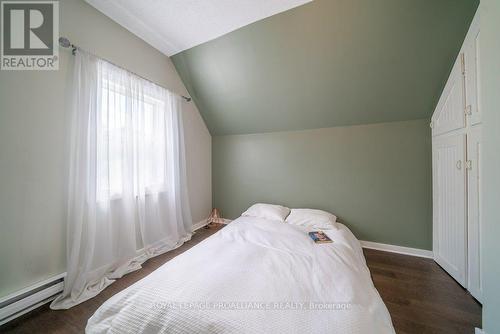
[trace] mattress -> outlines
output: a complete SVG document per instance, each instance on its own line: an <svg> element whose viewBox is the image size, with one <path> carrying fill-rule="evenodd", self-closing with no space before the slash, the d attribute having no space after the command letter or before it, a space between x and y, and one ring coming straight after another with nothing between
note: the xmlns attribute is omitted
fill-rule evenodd
<svg viewBox="0 0 500 334"><path fill-rule="evenodd" d="M87 333L356 333L394 333L390 316L372 281L359 242L345 225L338 224L336 229L325 231L333 243L316 244L309 237L305 228L280 222L248 217L240 217L218 232L165 264L146 277L106 301L89 320L86 329Z"/></svg>

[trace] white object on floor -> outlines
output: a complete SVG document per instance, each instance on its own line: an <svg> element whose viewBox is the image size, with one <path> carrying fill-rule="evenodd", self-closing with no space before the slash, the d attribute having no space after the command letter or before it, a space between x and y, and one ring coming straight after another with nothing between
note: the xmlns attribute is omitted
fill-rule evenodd
<svg viewBox="0 0 500 334"><path fill-rule="evenodd" d="M188 0L170 0L166 1L148 0L137 1L133 0L85 0L91 5L136 35L168 56L175 54L200 44L204 43L247 25L265 18L304 4L313 0Z"/></svg>
<svg viewBox="0 0 500 334"><path fill-rule="evenodd" d="M145 278L117 294L104 303L88 321L87 333L113 332L118 333L192 333L394 333L389 313L373 284L359 242L346 226L339 224L339 229L324 231L334 242L329 244L315 244L309 237L305 230L297 226L249 217L240 217L223 229L165 264Z"/></svg>
<svg viewBox="0 0 500 334"><path fill-rule="evenodd" d="M326 230L336 228L335 222L336 224L337 217L330 213L322 210L308 209L291 209L290 213L284 222L291 224L306 227L317 230Z"/></svg>
<svg viewBox="0 0 500 334"><path fill-rule="evenodd" d="M242 216L245 216L265 219L277 221L284 222L287 217L290 213L290 209L286 207L279 205L268 204L262 203L258 203L253 205L244 212L243 211Z"/></svg>

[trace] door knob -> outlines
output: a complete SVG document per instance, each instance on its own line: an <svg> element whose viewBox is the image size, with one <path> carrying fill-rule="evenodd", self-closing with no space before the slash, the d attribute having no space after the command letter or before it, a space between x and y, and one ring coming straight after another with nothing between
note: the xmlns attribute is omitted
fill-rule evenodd
<svg viewBox="0 0 500 334"><path fill-rule="evenodd" d="M465 114L468 115L472 115L472 107L471 105L467 105L467 107L465 109Z"/></svg>

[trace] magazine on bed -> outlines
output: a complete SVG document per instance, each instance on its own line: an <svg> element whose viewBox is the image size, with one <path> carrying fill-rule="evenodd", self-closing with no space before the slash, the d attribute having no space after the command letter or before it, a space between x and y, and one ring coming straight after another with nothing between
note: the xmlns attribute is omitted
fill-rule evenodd
<svg viewBox="0 0 500 334"><path fill-rule="evenodd" d="M324 243L331 243L333 242L324 232L320 231L313 231L315 232L310 232L308 233L311 238L314 242L319 244Z"/></svg>

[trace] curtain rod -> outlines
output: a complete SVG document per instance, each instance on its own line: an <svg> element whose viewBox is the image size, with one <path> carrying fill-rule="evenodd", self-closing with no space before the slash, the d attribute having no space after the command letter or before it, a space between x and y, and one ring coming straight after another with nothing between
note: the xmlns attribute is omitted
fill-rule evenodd
<svg viewBox="0 0 500 334"><path fill-rule="evenodd" d="M64 37L60 37L59 40L59 45L64 48L72 48L72 54L75 55L77 50L81 48L71 43L68 38ZM121 66L101 57L98 57L108 62L115 66L127 71L135 75L136 76L161 87L170 91L170 90L146 78ZM187 97L179 94L176 94L182 97L186 102L190 102L192 99L191 97Z"/></svg>

